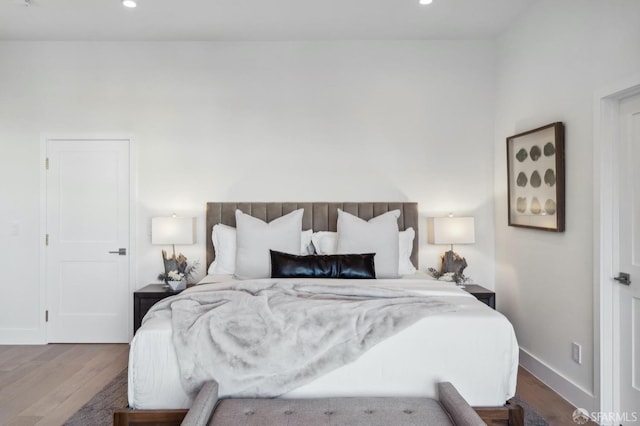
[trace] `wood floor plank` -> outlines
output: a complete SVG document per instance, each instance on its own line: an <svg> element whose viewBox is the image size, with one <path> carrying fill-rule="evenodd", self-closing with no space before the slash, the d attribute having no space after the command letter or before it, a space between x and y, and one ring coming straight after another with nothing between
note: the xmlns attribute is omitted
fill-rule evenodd
<svg viewBox="0 0 640 426"><path fill-rule="evenodd" d="M0 401L9 390L12 392L17 383L23 381L29 377L36 375L41 371L39 368L46 364L50 366L53 362L57 362L58 357L62 356L73 348L68 345L44 345L51 346L44 351L33 351L27 347L22 349L22 355L18 354L13 358L6 361L3 365L4 374L0 375ZM17 362L15 358L21 358L23 362ZM37 356L32 356L34 352Z"/></svg>
<svg viewBox="0 0 640 426"><path fill-rule="evenodd" d="M76 353L62 353L55 357L50 365L42 365L37 367L28 373L21 379L13 383L11 387L0 389L0 404L5 407L0 414L0 425L8 419L18 414L30 405L34 403L48 393L58 383L64 380L78 369L78 366L84 363L82 352ZM60 356L68 358L64 360L60 360Z"/></svg>
<svg viewBox="0 0 640 426"><path fill-rule="evenodd" d="M48 350L47 345L40 345L34 346L29 350L25 352L26 345L0 345L0 370L2 370L10 368L9 361L13 359L17 356L19 360L22 360L26 362L32 359L42 353Z"/></svg>
<svg viewBox="0 0 640 426"><path fill-rule="evenodd" d="M7 426L34 426L42 419L41 417L25 416L19 416L10 420L7 424Z"/></svg>
<svg viewBox="0 0 640 426"><path fill-rule="evenodd" d="M25 365L33 364L35 359L49 352L59 350L58 348L49 348L48 345L39 345L31 347L25 346L7 346L12 349L3 350L0 354L0 373L10 372Z"/></svg>

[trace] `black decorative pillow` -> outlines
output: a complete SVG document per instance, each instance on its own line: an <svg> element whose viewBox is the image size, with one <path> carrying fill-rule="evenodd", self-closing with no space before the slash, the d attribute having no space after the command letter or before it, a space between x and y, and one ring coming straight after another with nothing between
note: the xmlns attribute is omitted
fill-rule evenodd
<svg viewBox="0 0 640 426"><path fill-rule="evenodd" d="M270 250L271 258L271 278L332 278L355 279L375 279L375 268L374 261L375 253L359 254L317 255L309 255L301 256Z"/></svg>

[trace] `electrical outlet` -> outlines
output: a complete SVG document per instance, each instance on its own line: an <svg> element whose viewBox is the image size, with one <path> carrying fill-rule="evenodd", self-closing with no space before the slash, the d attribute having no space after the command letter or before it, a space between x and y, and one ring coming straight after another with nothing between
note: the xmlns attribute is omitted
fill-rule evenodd
<svg viewBox="0 0 640 426"><path fill-rule="evenodd" d="M582 362L581 355L581 345L573 341L572 346L572 357L573 361L579 364L583 363Z"/></svg>

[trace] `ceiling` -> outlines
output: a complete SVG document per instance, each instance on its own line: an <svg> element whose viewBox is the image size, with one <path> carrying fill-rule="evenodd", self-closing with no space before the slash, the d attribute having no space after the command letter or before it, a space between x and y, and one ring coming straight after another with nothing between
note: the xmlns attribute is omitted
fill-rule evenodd
<svg viewBox="0 0 640 426"><path fill-rule="evenodd" d="M420 6L417 0L147 0L138 0L138 7L134 9L124 8L119 0L31 0L31 6L26 7L23 0L0 0L0 40L99 40L122 41L253 40L277 41L292 40L414 40L437 39L492 39L503 31L536 0L433 0L432 5Z"/></svg>

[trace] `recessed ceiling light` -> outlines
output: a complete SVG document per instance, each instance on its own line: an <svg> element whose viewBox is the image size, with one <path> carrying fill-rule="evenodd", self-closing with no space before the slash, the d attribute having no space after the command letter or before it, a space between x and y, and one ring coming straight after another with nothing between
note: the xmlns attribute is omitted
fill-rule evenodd
<svg viewBox="0 0 640 426"><path fill-rule="evenodd" d="M122 3L125 7L130 8L135 8L137 5L135 1L133 0L122 0Z"/></svg>
<svg viewBox="0 0 640 426"><path fill-rule="evenodd" d="M432 3L432 0L419 0L419 3L422 5L427 5Z"/></svg>

